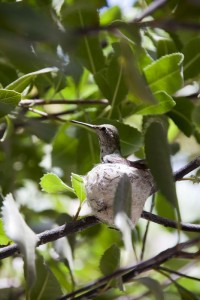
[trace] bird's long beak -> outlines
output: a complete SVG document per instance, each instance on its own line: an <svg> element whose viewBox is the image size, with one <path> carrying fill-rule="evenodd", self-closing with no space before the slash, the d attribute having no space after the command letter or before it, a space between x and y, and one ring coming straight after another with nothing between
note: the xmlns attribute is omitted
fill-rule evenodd
<svg viewBox="0 0 200 300"><path fill-rule="evenodd" d="M88 127L94 130L96 129L96 126L91 124L78 121L74 120L70 120L71 123L73 123L81 125L85 127Z"/></svg>

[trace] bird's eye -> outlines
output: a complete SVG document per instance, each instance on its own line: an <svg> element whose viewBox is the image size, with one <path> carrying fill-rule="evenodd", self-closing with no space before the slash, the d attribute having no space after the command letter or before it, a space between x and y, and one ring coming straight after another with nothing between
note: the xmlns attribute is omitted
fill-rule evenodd
<svg viewBox="0 0 200 300"><path fill-rule="evenodd" d="M101 130L105 132L106 132L106 127L101 127Z"/></svg>

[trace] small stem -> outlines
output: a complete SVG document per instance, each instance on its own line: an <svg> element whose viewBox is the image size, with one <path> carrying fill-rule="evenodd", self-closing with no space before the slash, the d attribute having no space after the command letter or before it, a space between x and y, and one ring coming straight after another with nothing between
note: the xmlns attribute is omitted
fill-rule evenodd
<svg viewBox="0 0 200 300"><path fill-rule="evenodd" d="M63 99L53 100L35 99L24 99L19 102L19 106L25 107L28 106L32 106L47 105L66 104L71 104L84 105L93 104L104 105L108 105L109 103L110 102L106 99L98 99L100 100L92 99L86 99L82 100L78 99L70 100Z"/></svg>

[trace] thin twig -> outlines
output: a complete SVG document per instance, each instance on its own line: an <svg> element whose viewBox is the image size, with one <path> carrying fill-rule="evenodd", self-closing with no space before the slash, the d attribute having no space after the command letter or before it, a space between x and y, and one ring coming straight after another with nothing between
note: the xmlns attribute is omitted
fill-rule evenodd
<svg viewBox="0 0 200 300"><path fill-rule="evenodd" d="M194 224L181 222L180 224L177 222L164 217L158 216L154 214L150 213L146 211L143 211L141 216L142 218L158 224L162 225L166 227L177 229L179 229L179 227L182 231L195 232L200 232L200 225L198 224Z"/></svg>
<svg viewBox="0 0 200 300"><path fill-rule="evenodd" d="M98 99L100 100L92 99L82 99L84 100L77 99L71 100L63 99L53 100L35 99L24 99L19 102L19 106L25 107L29 106L33 106L38 105L36 106L43 105L47 105L66 104L71 104L84 105L93 104L104 105L108 105L109 103L110 102L106 99Z"/></svg>
<svg viewBox="0 0 200 300"><path fill-rule="evenodd" d="M168 268L160 266L159 265L156 269L164 271L169 273L178 275L180 277L184 277L192 280L199 281L200 281L200 278L194 277L195 276L190 276L178 271Z"/></svg>
<svg viewBox="0 0 200 300"><path fill-rule="evenodd" d="M153 1L142 13L138 18L134 19L135 22L139 22L140 21L144 18L150 15L163 6L167 3L167 0L155 0L157 1Z"/></svg>
<svg viewBox="0 0 200 300"><path fill-rule="evenodd" d="M195 158L186 165L177 171L174 172L174 180L176 181L180 180L186 175L192 171L198 168L199 166L200 168L200 156L198 156Z"/></svg>
<svg viewBox="0 0 200 300"><path fill-rule="evenodd" d="M29 109L28 107L28 110L36 114L40 115L40 117L30 117L29 119L45 120L50 119L55 119L62 122L66 122L67 121L60 118L59 117L64 115L71 114L76 112L77 111L73 109L69 110L66 110L61 112L55 113L48 113L35 109L34 109L30 107Z"/></svg>

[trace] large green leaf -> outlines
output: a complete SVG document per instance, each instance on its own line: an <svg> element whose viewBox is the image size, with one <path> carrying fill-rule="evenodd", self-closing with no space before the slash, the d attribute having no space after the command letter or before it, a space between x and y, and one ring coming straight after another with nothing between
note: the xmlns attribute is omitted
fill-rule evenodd
<svg viewBox="0 0 200 300"><path fill-rule="evenodd" d="M170 95L163 91L159 91L161 92L156 92L154 95L158 102L157 104L153 105L144 104L137 106L135 111L133 112L135 113L143 115L158 114L162 114L167 112L173 108L171 107L174 107L176 103Z"/></svg>
<svg viewBox="0 0 200 300"><path fill-rule="evenodd" d="M6 89L0 89L0 118L1 118L8 114L13 110L14 110L16 106L17 106L21 99L21 97L20 93Z"/></svg>
<svg viewBox="0 0 200 300"><path fill-rule="evenodd" d="M146 126L145 139L145 150L146 156L148 163L148 165L155 180L158 188L161 192L166 198L169 203L176 209L179 216L179 210L177 197L175 187L170 160L170 155L169 146L167 140L167 135L166 130L163 123L159 119L153 118L147 120Z"/></svg>
<svg viewBox="0 0 200 300"><path fill-rule="evenodd" d="M144 69L144 73L149 86L153 92L160 91L164 91L169 94L171 95L181 88L183 83L183 78L181 70L181 66L183 61L183 54L179 53L173 53L175 54L170 54L162 57L151 64L145 68Z"/></svg>
<svg viewBox="0 0 200 300"><path fill-rule="evenodd" d="M50 67L52 68L46 68L30 73L27 74L22 76L13 82L9 84L6 88L10 90L15 90L17 92L22 93L27 86L29 86L29 85L38 75L47 73L52 72L56 72L59 70L55 67Z"/></svg>

